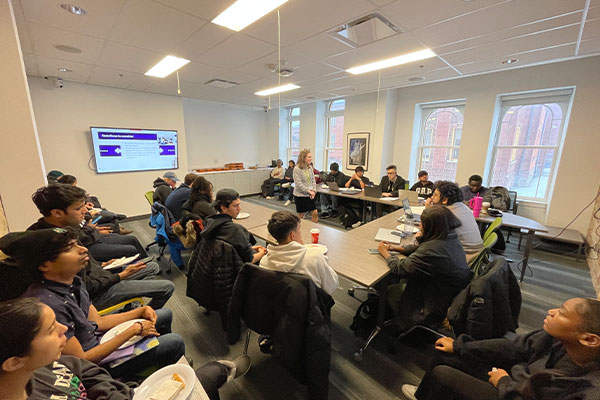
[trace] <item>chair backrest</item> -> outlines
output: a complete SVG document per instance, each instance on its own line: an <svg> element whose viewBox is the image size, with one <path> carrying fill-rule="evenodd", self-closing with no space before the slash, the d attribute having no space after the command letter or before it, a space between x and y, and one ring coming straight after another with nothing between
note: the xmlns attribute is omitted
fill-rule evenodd
<svg viewBox="0 0 600 400"><path fill-rule="evenodd" d="M500 227L502 223L502 219L501 217L497 217L489 226L485 232L483 236L484 243L488 237Z"/></svg>
<svg viewBox="0 0 600 400"><path fill-rule="evenodd" d="M492 232L484 241L482 250L473 261L470 266L470 268L473 273L473 278L476 278L483 274L484 270L484 266L489 263L489 255L492 247L494 246L498 239L498 233Z"/></svg>
<svg viewBox="0 0 600 400"><path fill-rule="evenodd" d="M517 207L517 192L515 191L508 191L509 195L509 201L510 199L509 207L507 211L512 211L514 215L515 213L516 215Z"/></svg>
<svg viewBox="0 0 600 400"><path fill-rule="evenodd" d="M152 206L154 201L153 202L153 198L154 192L152 191L148 191L145 193L145 197L151 206Z"/></svg>

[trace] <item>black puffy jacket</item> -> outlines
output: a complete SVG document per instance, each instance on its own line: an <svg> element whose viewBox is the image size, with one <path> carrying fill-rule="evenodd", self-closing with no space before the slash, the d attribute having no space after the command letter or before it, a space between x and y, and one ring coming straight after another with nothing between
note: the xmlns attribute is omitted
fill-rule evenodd
<svg viewBox="0 0 600 400"><path fill-rule="evenodd" d="M504 258L499 258L490 263L485 274L473 280L454 300L448 312L448 319L453 328L454 332L457 336L464 333L475 339L501 338L509 331L514 332L518 326L518 320L522 299L519 285L510 267Z"/></svg>
<svg viewBox="0 0 600 400"><path fill-rule="evenodd" d="M330 310L334 303L333 298L313 283L311 279L303 275L267 270L246 262L236 280L230 307L228 329L228 338L231 345L239 339L241 326L240 317L244 320L246 326L258 333L272 336L273 346L272 355L300 382L307 385L308 398L312 400L322 400L328 398L328 377L330 365Z"/></svg>

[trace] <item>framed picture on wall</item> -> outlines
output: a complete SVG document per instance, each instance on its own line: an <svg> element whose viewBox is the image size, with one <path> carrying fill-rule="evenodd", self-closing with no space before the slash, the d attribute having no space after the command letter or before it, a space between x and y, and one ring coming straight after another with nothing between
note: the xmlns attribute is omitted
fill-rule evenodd
<svg viewBox="0 0 600 400"><path fill-rule="evenodd" d="M347 133L347 146L346 169L353 170L358 166L363 166L366 172L368 170L370 133L368 132Z"/></svg>

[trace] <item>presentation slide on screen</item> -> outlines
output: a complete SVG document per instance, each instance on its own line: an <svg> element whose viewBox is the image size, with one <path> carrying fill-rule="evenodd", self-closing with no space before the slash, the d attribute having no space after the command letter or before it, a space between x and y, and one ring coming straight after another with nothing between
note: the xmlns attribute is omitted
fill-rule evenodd
<svg viewBox="0 0 600 400"><path fill-rule="evenodd" d="M96 162L96 168L98 173L150 170L171 169L178 169L178 158L177 131L173 130L132 129L91 127L91 131Z"/></svg>

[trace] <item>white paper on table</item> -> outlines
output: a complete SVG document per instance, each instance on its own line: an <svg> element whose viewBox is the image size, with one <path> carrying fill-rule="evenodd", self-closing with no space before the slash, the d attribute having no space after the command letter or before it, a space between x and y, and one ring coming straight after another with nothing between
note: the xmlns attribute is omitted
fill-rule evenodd
<svg viewBox="0 0 600 400"><path fill-rule="evenodd" d="M398 197L380 197L379 200L387 200L392 201L397 200L400 198Z"/></svg>

